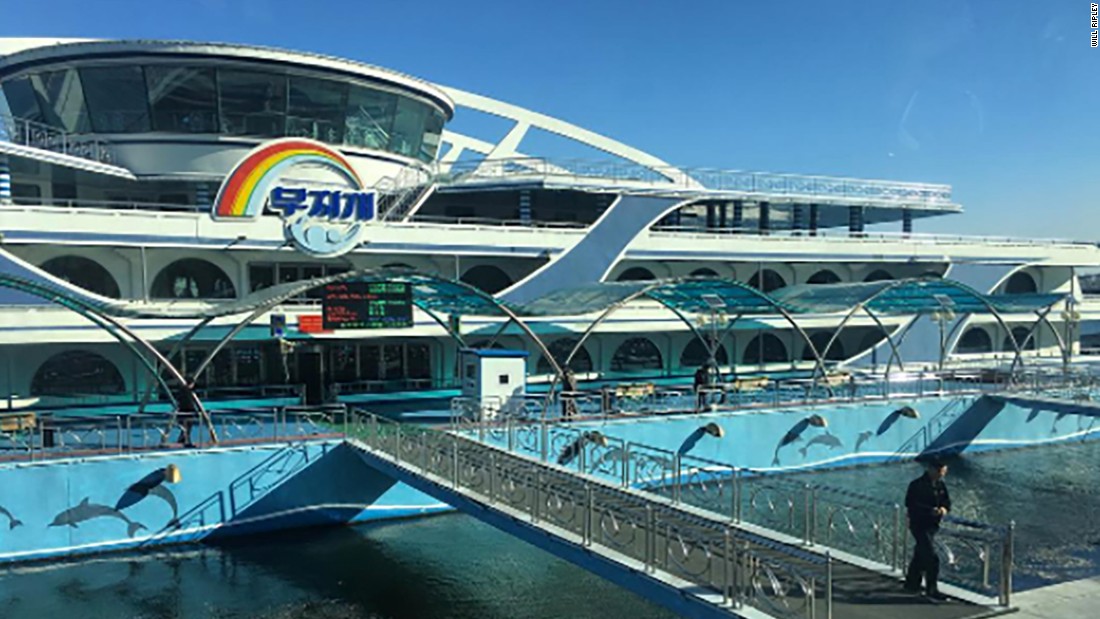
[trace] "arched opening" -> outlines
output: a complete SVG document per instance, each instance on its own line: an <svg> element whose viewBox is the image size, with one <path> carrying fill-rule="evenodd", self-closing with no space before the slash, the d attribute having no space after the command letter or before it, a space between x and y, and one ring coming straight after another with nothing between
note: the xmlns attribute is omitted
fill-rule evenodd
<svg viewBox="0 0 1100 619"><path fill-rule="evenodd" d="M857 355L863 353L876 347L887 338L878 328L866 328L866 331L860 339L858 347L854 354Z"/></svg>
<svg viewBox="0 0 1100 619"><path fill-rule="evenodd" d="M700 277L715 278L720 277L718 273L712 269L704 267L693 270L690 274L693 277Z"/></svg>
<svg viewBox="0 0 1100 619"><path fill-rule="evenodd" d="M1030 332L1030 328L1023 326L1018 326L1011 329L1012 338L1006 335L1003 341L1002 351L1006 352L1015 353L1016 348L1013 345L1012 337L1015 341L1022 351L1031 350L1036 350L1036 338L1039 333L1035 333L1025 344L1025 340Z"/></svg>
<svg viewBox="0 0 1100 619"><path fill-rule="evenodd" d="M154 280L149 295L155 299L230 299L236 297L235 287L229 277L217 266L205 260L194 258L188 258L175 261L160 271Z"/></svg>
<svg viewBox="0 0 1100 619"><path fill-rule="evenodd" d="M753 274L747 282L749 286L766 293L787 286L785 279L775 271L770 269L764 269Z"/></svg>
<svg viewBox="0 0 1100 619"><path fill-rule="evenodd" d="M790 361L787 348L780 338L771 333L763 333L752 338L745 350L743 357L745 364L777 363Z"/></svg>
<svg viewBox="0 0 1100 619"><path fill-rule="evenodd" d="M649 339L642 337L635 337L627 340L618 347L611 360L610 368L612 372L633 373L649 373L660 372L663 368L663 358L657 346Z"/></svg>
<svg viewBox="0 0 1100 619"><path fill-rule="evenodd" d="M120 289L115 279L104 267L94 260L82 256L66 255L53 258L42 264L41 268L52 275L92 293L111 298L120 298Z"/></svg>
<svg viewBox="0 0 1100 619"><path fill-rule="evenodd" d="M657 279L653 272L643 267L632 267L622 272L617 278L617 281L648 281Z"/></svg>
<svg viewBox="0 0 1100 619"><path fill-rule="evenodd" d="M826 361L838 361L846 359L846 352L841 339L837 338L832 344L826 354L826 348L834 334L830 332L816 332L810 336L810 340L813 344L819 354L823 354ZM808 345L803 347L802 360L807 361L817 361L813 351Z"/></svg>
<svg viewBox="0 0 1100 619"><path fill-rule="evenodd" d="M566 359L578 343L578 339L566 337L555 340L547 345L547 349L559 366L563 367ZM592 371L593 365L591 357L587 349L583 345L577 352L569 364L569 368L575 373L587 373ZM545 356L540 356L536 365L536 374L551 374L555 371Z"/></svg>
<svg viewBox="0 0 1100 619"><path fill-rule="evenodd" d="M103 356L89 351L72 350L59 353L46 360L35 373L32 380L30 390L32 396L65 396L70 397L90 395L117 395L125 392L125 382L117 367Z"/></svg>
<svg viewBox="0 0 1100 619"><path fill-rule="evenodd" d="M864 278L864 282L888 281L895 279L892 274L882 269L876 269L870 273Z"/></svg>
<svg viewBox="0 0 1100 619"><path fill-rule="evenodd" d="M963 354L975 354L992 352L992 341L987 331L980 327L971 327L964 332L956 347L956 353Z"/></svg>
<svg viewBox="0 0 1100 619"><path fill-rule="evenodd" d="M382 269L388 269L400 271L416 271L416 268L408 264L400 262L395 262L389 263L383 265Z"/></svg>
<svg viewBox="0 0 1100 619"><path fill-rule="evenodd" d="M809 277L806 283L811 284L832 284L839 283L841 280L839 276L833 271L826 269L821 269Z"/></svg>
<svg viewBox="0 0 1100 619"><path fill-rule="evenodd" d="M1035 293L1039 290L1037 284L1031 273L1020 271L1013 274L1007 281L1004 286L1004 294L1026 294Z"/></svg>
<svg viewBox="0 0 1100 619"><path fill-rule="evenodd" d="M706 346L697 338L693 338L682 351L679 362L681 368L697 368L706 364L709 360L709 355ZM729 365L729 360L727 351L724 345L720 345L715 353L715 361L720 366L725 366Z"/></svg>
<svg viewBox="0 0 1100 619"><path fill-rule="evenodd" d="M461 277L461 281L477 288L489 294L494 294L510 286L513 282L510 276L497 266L493 265L478 265L467 270Z"/></svg>

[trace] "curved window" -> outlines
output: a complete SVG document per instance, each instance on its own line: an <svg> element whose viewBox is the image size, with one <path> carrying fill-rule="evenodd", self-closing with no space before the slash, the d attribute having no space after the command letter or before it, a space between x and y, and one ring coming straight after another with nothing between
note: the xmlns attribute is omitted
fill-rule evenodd
<svg viewBox="0 0 1100 619"><path fill-rule="evenodd" d="M113 363L98 354L86 351L75 350L59 353L51 357L38 368L31 382L31 396L65 396L122 394L125 390L125 383L120 373Z"/></svg>
<svg viewBox="0 0 1100 619"><path fill-rule="evenodd" d="M1011 329L1012 337L1006 336L1003 342L1002 350L1006 352L1010 352L1014 353L1016 349L1011 338L1015 338L1015 341L1022 351L1035 350L1037 333L1031 335L1030 340L1028 337L1031 331L1028 327L1018 326Z"/></svg>
<svg viewBox="0 0 1100 619"><path fill-rule="evenodd" d="M562 366L568 356L577 345L578 340L574 338L560 338L548 344L547 348L557 363ZM593 365L591 357L587 349L582 346L574 356L568 367L576 373L586 373L592 371ZM540 356L536 366L536 372L540 374L550 374L554 371L549 362L544 356Z"/></svg>
<svg viewBox="0 0 1100 619"><path fill-rule="evenodd" d="M807 281L808 284L830 284L839 283L841 280L839 276L834 272L827 269L823 269L810 276Z"/></svg>
<svg viewBox="0 0 1100 619"><path fill-rule="evenodd" d="M617 281L647 281L657 279L655 275L649 270L643 267L632 267L622 272L617 278Z"/></svg>
<svg viewBox="0 0 1100 619"><path fill-rule="evenodd" d="M720 275L715 271L709 268L704 267L694 270L689 274L693 277L701 277L716 278Z"/></svg>
<svg viewBox="0 0 1100 619"><path fill-rule="evenodd" d="M436 159L445 118L441 110L417 97L340 80L236 68L222 68L199 64L157 63L138 66L95 66L36 72L0 83L14 116L48 124L70 132L127 133L156 131L263 137L306 137L334 144L378 149L429 162Z"/></svg>
<svg viewBox="0 0 1100 619"><path fill-rule="evenodd" d="M158 273L153 282L150 293L151 297L157 299L226 299L235 298L236 291L229 277L216 265L201 259L188 258L179 260L170 264Z"/></svg>
<svg viewBox="0 0 1100 619"><path fill-rule="evenodd" d="M829 344L833 336L832 332L818 332L811 335L810 339L819 354L823 354L826 361L838 361L846 359L846 352L841 339L837 338L826 352L826 348ZM802 360L809 361L816 361L813 351L808 345L803 348Z"/></svg>
<svg viewBox="0 0 1100 619"><path fill-rule="evenodd" d="M637 337L626 340L618 347L611 360L610 369L615 372L659 372L663 367L663 358L657 346L649 339L642 337Z"/></svg>
<svg viewBox="0 0 1100 619"><path fill-rule="evenodd" d="M40 266L43 270L61 279L90 292L106 297L117 298L121 297L119 287L116 281L105 268L93 260L79 256L61 256L50 259Z"/></svg>
<svg viewBox="0 0 1100 619"><path fill-rule="evenodd" d="M210 68L192 68L175 65L153 65L145 68L145 73L153 130L176 133L217 133L219 129L217 121L217 99L214 70Z"/></svg>
<svg viewBox="0 0 1100 619"><path fill-rule="evenodd" d="M461 281L477 288L489 294L494 294L510 286L513 282L511 278L501 269L493 265L479 265L471 268L462 275Z"/></svg>
<svg viewBox="0 0 1100 619"><path fill-rule="evenodd" d="M744 363L749 364L774 363L789 361L787 347L776 335L769 333L764 333L754 337L749 343L744 354Z"/></svg>
<svg viewBox="0 0 1100 619"><path fill-rule="evenodd" d="M956 348L956 352L962 354L967 354L986 353L992 351L992 341L989 335L983 328L977 327L972 327L965 332L959 340Z"/></svg>
<svg viewBox="0 0 1100 619"><path fill-rule="evenodd" d="M1004 285L1004 294L1020 294L1037 293L1038 287L1032 275L1026 272L1021 271L1013 274Z"/></svg>
<svg viewBox="0 0 1100 619"><path fill-rule="evenodd" d="M705 345L697 337L692 339L682 352L680 358L680 366L683 368L696 368L704 365L709 362L709 355ZM720 366L725 366L729 364L728 354L724 345L720 345L715 353L715 362Z"/></svg>
<svg viewBox="0 0 1100 619"><path fill-rule="evenodd" d="M769 292L787 286L785 279L772 269L765 269L756 273L748 280L747 284L752 287L764 292Z"/></svg>
<svg viewBox="0 0 1100 619"><path fill-rule="evenodd" d="M878 269L868 274L864 279L864 282L871 282L892 280L895 278L888 272L882 269Z"/></svg>

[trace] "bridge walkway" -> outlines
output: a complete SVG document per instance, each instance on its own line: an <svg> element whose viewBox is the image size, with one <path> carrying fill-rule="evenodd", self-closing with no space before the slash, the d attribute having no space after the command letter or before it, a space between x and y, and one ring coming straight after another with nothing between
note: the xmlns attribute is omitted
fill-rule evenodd
<svg viewBox="0 0 1100 619"><path fill-rule="evenodd" d="M390 422L367 414L348 425L348 441L368 463L397 479L517 537L602 576L687 617L797 618L803 617L971 619L1010 611L1006 605L947 586L956 599L938 605L901 591L897 573L882 565L743 520L737 521L685 499L701 486L711 489L722 486L718 477L682 476L670 498L664 486L651 483L656 457L637 446L597 454L583 441L554 440L542 427L543 445L562 445L548 461L520 453L517 446L528 439L510 437L508 450L463 433ZM599 468L620 458L627 483L617 483L605 476L573 471L573 461L585 461ZM774 487L745 484L738 487L754 501L775 505ZM788 510L788 522L796 520L795 510Z"/></svg>

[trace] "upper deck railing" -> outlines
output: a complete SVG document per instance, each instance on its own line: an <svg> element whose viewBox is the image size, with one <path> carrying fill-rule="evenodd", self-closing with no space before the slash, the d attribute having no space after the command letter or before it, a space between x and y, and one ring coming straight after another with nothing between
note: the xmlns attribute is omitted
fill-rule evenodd
<svg viewBox="0 0 1100 619"><path fill-rule="evenodd" d="M438 181L443 185L454 186L537 180L562 182L595 189L618 187L641 191L736 195L752 198L815 202L870 203L952 210L959 210L952 201L950 185L875 180L808 175L784 174L705 168L649 167L629 162L596 161L526 157L456 162L438 173Z"/></svg>
<svg viewBox="0 0 1100 619"><path fill-rule="evenodd" d="M113 156L107 142L91 136L70 133L52 126L9 115L0 114L0 141L46 150L102 163L113 164Z"/></svg>

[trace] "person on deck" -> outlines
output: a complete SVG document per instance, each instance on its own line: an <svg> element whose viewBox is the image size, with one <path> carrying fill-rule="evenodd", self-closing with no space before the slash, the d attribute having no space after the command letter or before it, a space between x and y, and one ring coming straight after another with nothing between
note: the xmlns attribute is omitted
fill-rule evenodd
<svg viewBox="0 0 1100 619"><path fill-rule="evenodd" d="M920 592L923 577L925 595L932 600L946 600L945 596L938 591L939 558L934 547L935 536L939 529L941 521L951 511L951 502L947 487L943 480L947 473L947 466L942 460L932 459L926 463L925 474L909 483L905 503L907 509L910 531L915 540L914 553L906 574L905 590L916 593Z"/></svg>

